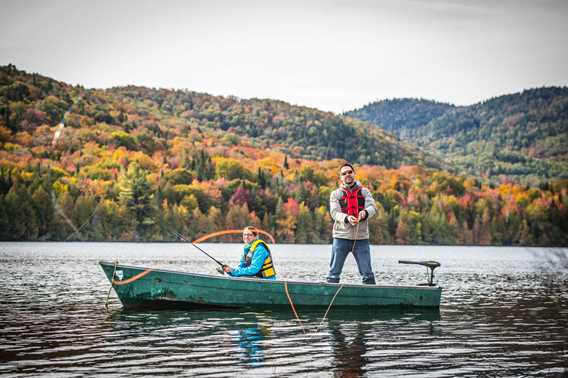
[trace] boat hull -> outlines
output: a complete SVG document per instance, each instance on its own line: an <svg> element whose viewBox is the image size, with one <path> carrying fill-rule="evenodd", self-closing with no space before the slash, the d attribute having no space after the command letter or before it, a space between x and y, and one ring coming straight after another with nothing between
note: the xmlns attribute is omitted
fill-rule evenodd
<svg viewBox="0 0 568 378"><path fill-rule="evenodd" d="M391 286L317 283L294 281L267 280L252 278L243 278L205 275L122 265L101 261L100 265L111 283L114 272L115 282L113 287L124 307L128 308L145 307L228 308L268 308L290 306L288 295L296 307L309 308L327 308L336 294L333 306L343 308L369 308L387 306L406 306L436 308L440 305L441 287L419 286Z"/></svg>

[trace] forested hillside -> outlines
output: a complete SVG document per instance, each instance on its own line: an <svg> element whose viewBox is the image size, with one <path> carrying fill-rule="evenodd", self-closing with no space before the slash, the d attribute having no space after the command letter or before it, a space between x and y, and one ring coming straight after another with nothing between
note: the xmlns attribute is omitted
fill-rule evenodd
<svg viewBox="0 0 568 378"><path fill-rule="evenodd" d="M176 240L176 231L192 239L213 231L253 224L273 233L279 242L328 243L331 235L331 220L327 211L329 194L337 186L337 168L345 158L364 161L399 152L412 156L419 165L402 165L402 157L384 159L380 165L357 164L358 178L374 192L379 212L371 221L372 243L551 245L568 245L568 182L555 180L535 188L507 182L494 187L477 180L437 170L433 161L402 144L390 143L393 138L352 119L271 100L242 100L183 91L131 87L102 90L75 87L35 74L28 74L11 66L0 68L0 240ZM350 138L366 140L356 157L348 154L329 160L309 159L321 153L329 153L330 142L337 149L354 141Z"/></svg>
<svg viewBox="0 0 568 378"><path fill-rule="evenodd" d="M406 98L402 99L393 99L374 102L364 106L362 108L347 112L345 115L373 123L392 134L397 136L402 139L411 140L415 130L426 125L431 121L441 116L455 107L449 104L421 99L415 99Z"/></svg>
<svg viewBox="0 0 568 378"><path fill-rule="evenodd" d="M402 164L419 164L428 166L439 167L440 163L421 151L364 122L311 108L296 106L277 100L259 99L242 100L235 97L222 97L186 91L154 90L138 87L114 88L104 94L110 103L109 107L119 103L139 109L147 109L157 118L170 117L181 123L185 123L188 131L192 127L221 134L226 138L235 137L253 137L260 147L269 148L275 147L291 156L319 160L342 158L358 163L377 164L389 167L396 167ZM183 129L180 136L185 136Z"/></svg>
<svg viewBox="0 0 568 378"><path fill-rule="evenodd" d="M489 176L505 175L510 177L527 178L533 181L555 178L568 178L568 88L551 87L524 91L520 93L498 97L469 107L455 109L436 119L416 132L414 138L420 145L441 153L447 161L463 169L468 173Z"/></svg>
<svg viewBox="0 0 568 378"><path fill-rule="evenodd" d="M568 178L568 88L550 87L523 91L522 93L501 96L481 103L465 107L453 107L426 101L398 100L385 101L372 104L348 114L361 119L370 121L409 142L413 142L427 151L436 154L457 172L489 178L493 180L512 179L521 182L534 184L556 178Z"/></svg>

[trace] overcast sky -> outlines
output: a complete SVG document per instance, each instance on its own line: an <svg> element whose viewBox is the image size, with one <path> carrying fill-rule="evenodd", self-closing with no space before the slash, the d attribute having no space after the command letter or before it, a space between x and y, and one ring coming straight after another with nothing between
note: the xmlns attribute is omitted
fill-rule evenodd
<svg viewBox="0 0 568 378"><path fill-rule="evenodd" d="M468 105L494 96L547 85L568 85L568 1L562 0L470 0L412 0L374 1L370 0L264 1L209 0L153 1L1 0L0 27L0 65L12 63L21 69L42 74L68 83L100 88L131 84L153 87L182 88L218 95L233 95L243 98L272 98L335 112L350 110L376 100L401 97L419 97L461 105Z"/></svg>

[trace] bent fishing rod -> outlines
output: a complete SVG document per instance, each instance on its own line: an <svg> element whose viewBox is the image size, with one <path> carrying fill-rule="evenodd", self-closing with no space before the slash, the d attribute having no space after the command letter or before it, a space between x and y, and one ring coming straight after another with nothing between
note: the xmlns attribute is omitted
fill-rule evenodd
<svg viewBox="0 0 568 378"><path fill-rule="evenodd" d="M182 235L179 233L175 231L173 231L174 235L181 240L185 242L189 243L196 248L202 252L207 256L218 264L223 268L227 264L224 264L219 261L213 257L205 251L199 247L194 243L188 240Z"/></svg>
<svg viewBox="0 0 568 378"><path fill-rule="evenodd" d="M167 230L169 231L169 232L180 240L184 242L189 243L197 249L199 250L215 262L221 267L221 270L217 269L220 273L224 273L222 269L227 265L222 263L209 254L201 248L196 245L195 243L188 240L180 233L176 231ZM146 213L143 209L142 212Z"/></svg>

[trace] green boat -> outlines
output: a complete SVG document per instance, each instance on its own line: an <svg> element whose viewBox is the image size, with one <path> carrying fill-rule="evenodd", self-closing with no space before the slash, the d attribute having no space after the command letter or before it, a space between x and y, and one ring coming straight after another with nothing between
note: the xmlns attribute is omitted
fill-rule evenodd
<svg viewBox="0 0 568 378"><path fill-rule="evenodd" d="M223 276L217 276L129 266L101 260L100 264L120 300L125 308L158 308L171 307L220 309L225 308L263 308L290 307L291 303L300 308L327 308L333 302L333 308L371 308L387 306L408 306L426 308L439 308L442 288L433 284L431 278L427 285L405 286L318 283L286 280L269 280ZM439 264L435 262L409 262L405 261L401 263L415 263L429 267L433 271Z"/></svg>

